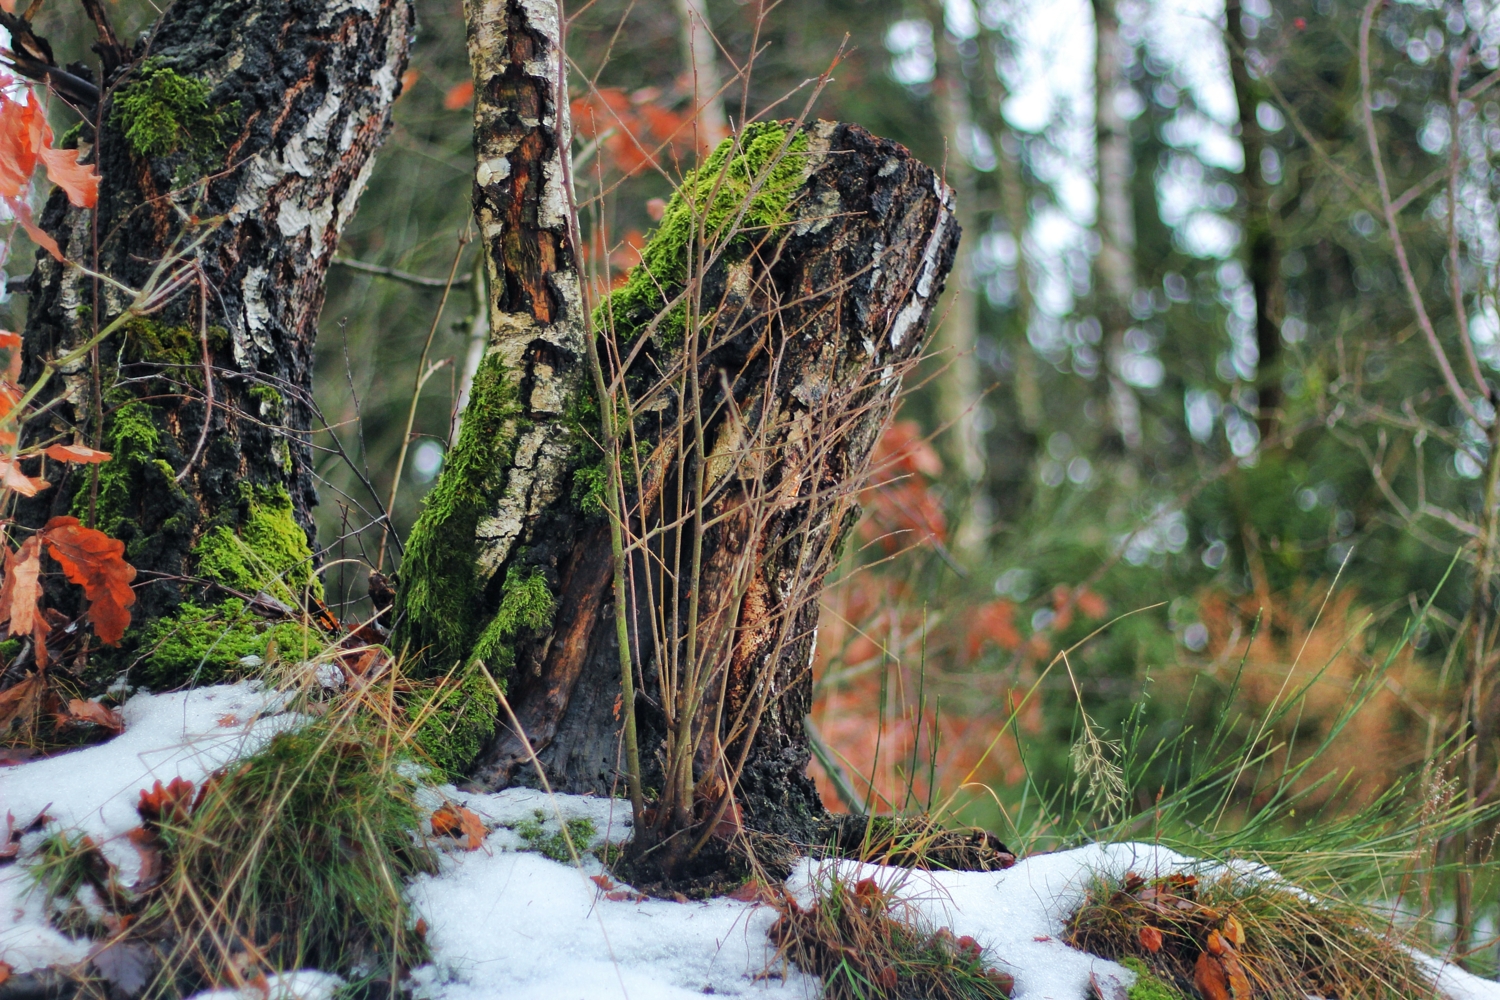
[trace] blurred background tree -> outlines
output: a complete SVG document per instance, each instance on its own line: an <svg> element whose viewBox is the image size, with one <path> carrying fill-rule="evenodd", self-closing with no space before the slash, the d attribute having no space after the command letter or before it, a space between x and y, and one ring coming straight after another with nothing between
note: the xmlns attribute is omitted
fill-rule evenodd
<svg viewBox="0 0 1500 1000"><path fill-rule="evenodd" d="M817 669L826 799L909 809L955 792L964 817L1029 830L1027 787L1070 788L1082 708L1105 734L1151 744L1242 710L1248 720L1302 682L1319 692L1295 723L1264 738L1289 760L1319 742L1359 679L1377 676L1380 690L1319 766L1345 780L1329 802L1363 802L1459 738L1469 742L1450 772L1473 801L1497 794L1495 538L1500 323L1496 153L1500 153L1500 8L1483 0L1355 4L1347 0L826 0L599 0L579 8L571 28L576 165L589 263L601 274L623 276L676 180L724 127L802 111L810 81L842 55L814 115L858 122L942 167L959 194L965 237L931 360L910 389L842 579L826 596ZM330 602L355 615L371 567L391 568L453 436L465 384L486 335L473 294L469 67L458 0L422 0L406 89L330 285L318 349L321 547ZM91 29L78 9L48 0L36 24L60 51L83 52ZM1460 944L1495 902L1453 887ZM1184 764L1155 759L1135 787L1170 788ZM1405 627L1429 599L1434 606L1409 648L1380 670ZM153 20L148 3L119 0L123 38ZM1045 670L1056 654L1126 612L1070 654L1067 671ZM1252 806L1258 779L1247 774L1235 794ZM1441 848L1471 857L1485 848L1473 841ZM11 297L9 325L18 326L26 301ZM425 379L405 441L416 380Z"/></svg>

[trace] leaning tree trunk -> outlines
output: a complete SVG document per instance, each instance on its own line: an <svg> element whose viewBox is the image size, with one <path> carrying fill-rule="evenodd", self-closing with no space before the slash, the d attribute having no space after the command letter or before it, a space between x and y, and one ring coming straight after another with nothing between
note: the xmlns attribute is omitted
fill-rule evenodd
<svg viewBox="0 0 1500 1000"><path fill-rule="evenodd" d="M62 371L61 400L41 434L80 438L115 455L97 471L65 467L56 486L22 509L29 523L71 512L126 542L126 559L138 568L136 625L174 614L187 598L209 607L229 596L292 604L318 590L311 548L315 494L311 442L313 349L326 272L386 133L404 69L414 17L409 0L176 0L132 53L114 49L103 99L77 141L103 177L96 211L76 209L55 193L41 220L67 257L138 291L175 274L180 289L159 310L130 319L120 338L102 344L94 358ZM27 288L32 300L24 339L29 377L131 307L132 295L42 253ZM153 686L189 678L154 677Z"/></svg>
<svg viewBox="0 0 1500 1000"><path fill-rule="evenodd" d="M727 140L678 191L629 282L587 318L569 214L567 105L558 95L558 25L553 5L525 0L468 0L470 48L475 77L476 211L489 262L491 345L475 380L459 438L408 542L398 581L394 641L444 684L424 707L428 747L437 761L488 789L538 781L538 765L554 789L604 794L623 789L622 723L637 717L645 785L658 791L647 842L688 826L712 832L727 821L807 839L825 814L811 779L803 719L813 696L810 663L822 583L858 513L857 495L874 445L899 397L902 377L922 351L928 318L958 245L950 191L903 148L850 124L755 124ZM621 631L638 681L634 705L622 705ZM486 671L498 680L519 730L491 691ZM595 378L607 384L609 406L601 406ZM607 424L623 439L611 457Z"/></svg>

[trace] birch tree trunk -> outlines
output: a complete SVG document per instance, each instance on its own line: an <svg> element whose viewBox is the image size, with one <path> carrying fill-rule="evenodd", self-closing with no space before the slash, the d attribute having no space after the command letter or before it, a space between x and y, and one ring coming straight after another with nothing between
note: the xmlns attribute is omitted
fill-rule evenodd
<svg viewBox="0 0 1500 1000"><path fill-rule="evenodd" d="M409 540L399 575L395 640L455 694L435 699L447 728L434 742L445 763L485 789L536 781L540 765L553 789L602 794L621 789L622 689L617 611L623 614L639 682L636 701L646 787L685 794L685 816L662 807L655 817L712 831L724 820L808 839L825 814L806 768L810 758L802 721L812 697L810 659L822 580L858 513L857 495L873 446L899 396L901 377L923 348L927 321L957 247L951 192L902 148L851 125L758 125L725 142L671 203L644 259L681 262L637 283L665 299L616 297L596 311L595 342L629 446L622 463L625 546L617 563L602 502L599 399L592 389L577 257L565 215L569 123L560 91L556 7L530 0L468 0L476 96L476 208L489 262L491 344L474 381L460 436ZM714 210L691 211L686 198L717 198L726 185L744 190L745 227L700 231ZM487 670L500 682L520 729L488 691ZM628 572L625 607L615 607L615 566Z"/></svg>
<svg viewBox="0 0 1500 1000"><path fill-rule="evenodd" d="M1131 323L1130 302L1136 288L1134 261L1136 242L1131 183L1134 167L1129 124L1118 110L1117 97L1129 85L1124 75L1119 20L1115 0L1093 0L1096 32L1095 94L1099 251L1095 260L1096 282L1111 408L1116 432L1127 450L1136 451L1142 443L1140 405L1132 388L1122 379L1119 367L1126 349L1125 334Z"/></svg>
<svg viewBox="0 0 1500 1000"><path fill-rule="evenodd" d="M368 178L400 88L414 16L408 0L177 0L108 80L95 131L86 123L77 141L103 177L96 211L76 209L55 192L40 220L68 257L136 290L145 287L163 260L181 290L153 314L130 320L122 340L104 343L94 358L69 366L55 382L62 399L35 434L75 436L115 454L103 467L49 469L56 486L20 508L26 524L71 512L126 542L126 558L138 568L136 625L173 613L184 600L280 593L284 604L320 590L314 572L312 509L316 502L311 444L313 351L327 268ZM28 286L30 306L25 333L26 377L87 339L130 304L129 294L41 253Z"/></svg>

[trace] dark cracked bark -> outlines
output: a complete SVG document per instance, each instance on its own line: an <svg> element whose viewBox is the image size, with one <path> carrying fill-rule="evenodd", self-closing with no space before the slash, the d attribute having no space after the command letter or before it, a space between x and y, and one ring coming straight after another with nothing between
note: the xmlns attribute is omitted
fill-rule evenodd
<svg viewBox="0 0 1500 1000"><path fill-rule="evenodd" d="M672 312L653 307L593 332L610 380L633 350L616 402L634 439L625 492L630 621L645 784L661 790L671 770L669 730L691 718L691 822L710 820L732 792L750 826L806 839L823 818L802 723L813 693L809 667L822 583L854 521L871 451L898 398L903 374L925 345L927 322L959 241L949 189L904 149L854 126L821 122L778 140L794 168L777 224L706 248L702 278L667 294L703 320L699 337L672 335L651 317ZM570 140L565 102L557 101L558 9L544 0L470 0L467 9L476 94L476 213L489 260L491 345L477 375L459 439L408 543L399 576L394 642L417 658L418 672L449 677L457 700L438 703L450 740L434 752L489 789L534 782L533 749L553 788L600 795L622 790L620 668L609 521L585 496L600 467L598 407L589 366L576 250L570 239L564 153ZM674 713L684 689L670 668L697 641L701 697ZM662 570L697 530L702 543L699 570L668 580ZM478 668L482 665L503 684L522 731L508 727ZM704 447L684 447L674 433L697 419ZM679 625L692 611L703 626L693 641ZM452 746L471 739L480 711L482 736L461 754ZM702 505L682 500L702 475Z"/></svg>
<svg viewBox="0 0 1500 1000"><path fill-rule="evenodd" d="M51 383L64 399L39 435L74 434L116 453L95 482L89 470L66 469L58 485L21 509L30 524L62 512L90 518L127 543L127 559L138 568L136 623L170 613L189 594L210 600L248 585L220 571L218 588L201 588L202 539L223 526L253 550L264 541L246 523L259 515L262 536L291 524L313 539L312 365L325 273L385 136L406 60L414 16L409 0L176 0L106 85L98 137L87 127L79 143L102 177L97 213L74 208L55 193L41 219L70 261L81 262L135 290L146 286L159 262L175 256L185 287L162 308L101 345L97 366L80 361ZM32 300L24 339L29 380L46 359L62 356L130 306L130 294L41 254L28 288ZM206 112L145 150L129 136L121 99L167 72L206 85ZM264 561L282 581L302 579L316 591L309 550L284 531ZM290 550L304 565L287 564Z"/></svg>

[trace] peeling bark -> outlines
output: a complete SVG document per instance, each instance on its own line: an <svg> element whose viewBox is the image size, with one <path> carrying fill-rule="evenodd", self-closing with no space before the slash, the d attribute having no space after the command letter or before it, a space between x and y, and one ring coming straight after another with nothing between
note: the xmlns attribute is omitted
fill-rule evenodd
<svg viewBox="0 0 1500 1000"><path fill-rule="evenodd" d="M45 435L82 427L87 441L109 446L126 411L149 442L103 468L119 478L109 490L108 512L87 470L66 472L60 485L21 509L30 523L70 511L105 521L127 544L127 558L139 569L136 623L170 612L194 589L194 545L214 526L237 527L249 495L284 497L310 543L316 499L311 448L313 349L327 268L369 176L401 84L414 17L409 0L177 0L107 84L99 136L86 129L81 144L103 177L97 213L73 208L56 192L41 219L68 257L139 289L160 260L203 238L190 258L202 277L121 340L103 345L97 369L84 362L62 373L63 401ZM46 358L64 354L129 305L126 294L42 254L30 281L31 306L24 339L30 377ZM120 94L156 67L208 84L208 105L224 115L224 129L188 136L174 152L142 155L127 138L115 110ZM204 348L212 368L212 407L204 385Z"/></svg>

